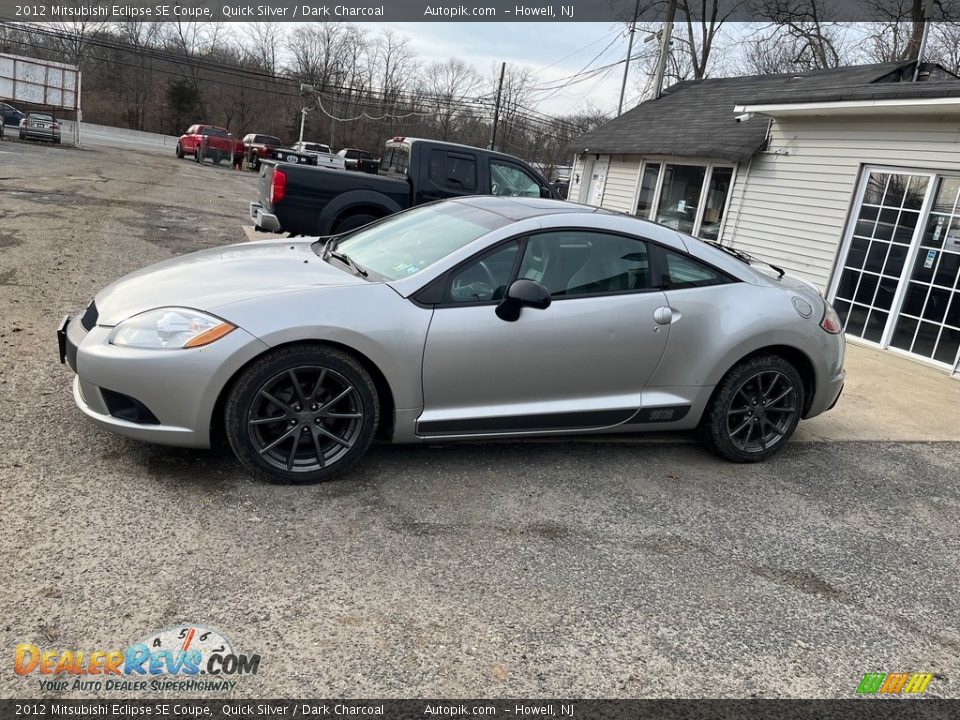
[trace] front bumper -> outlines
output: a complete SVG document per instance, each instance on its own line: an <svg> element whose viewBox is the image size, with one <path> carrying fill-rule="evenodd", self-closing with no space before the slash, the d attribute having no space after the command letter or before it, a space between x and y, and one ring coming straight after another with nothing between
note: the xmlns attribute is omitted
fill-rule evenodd
<svg viewBox="0 0 960 720"><path fill-rule="evenodd" d="M74 399L82 412L101 428L138 440L174 446L205 448L210 446L210 427L219 396L237 371L268 347L240 327L211 345L187 350L148 350L116 346L107 342L112 327L95 326L87 333L77 318L66 317L58 330L58 348L62 358L76 374L73 384ZM150 421L135 422L126 418L131 414L117 407L116 396L124 396L149 411Z"/></svg>
<svg viewBox="0 0 960 720"><path fill-rule="evenodd" d="M276 215L271 213L266 212L261 203L255 201L250 203L249 208L249 214L257 229L269 232L281 232L282 228Z"/></svg>

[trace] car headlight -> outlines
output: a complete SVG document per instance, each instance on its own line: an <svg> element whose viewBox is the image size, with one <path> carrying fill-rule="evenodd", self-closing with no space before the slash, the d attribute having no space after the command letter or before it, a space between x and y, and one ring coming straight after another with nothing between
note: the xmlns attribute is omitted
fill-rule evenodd
<svg viewBox="0 0 960 720"><path fill-rule="evenodd" d="M182 349L199 347L214 342L234 330L236 326L210 315L193 310L182 308L160 308L139 314L118 324L111 333L108 339L109 343L120 346L150 349Z"/></svg>

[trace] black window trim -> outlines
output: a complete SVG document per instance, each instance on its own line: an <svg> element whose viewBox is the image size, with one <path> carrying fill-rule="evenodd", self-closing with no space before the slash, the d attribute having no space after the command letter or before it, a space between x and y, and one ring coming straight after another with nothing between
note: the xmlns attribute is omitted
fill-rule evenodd
<svg viewBox="0 0 960 720"><path fill-rule="evenodd" d="M530 236L551 232L582 232L614 235L647 243L651 267L651 277L654 283L651 287L640 290L625 290L613 292L602 292L552 297L553 302L632 294L643 294L653 292L678 292L739 282L737 278L708 262L685 251L662 244L648 237L615 230L564 226L546 228L530 231L506 238L487 248L481 250L447 270L411 294L408 298L419 307L440 309L498 305L500 300L461 302L448 301L450 284L454 275L461 269L487 255L492 254L511 242L520 242L521 246L507 285L514 283ZM726 282L692 287L676 288L665 287L662 281L667 271L666 251L676 252L718 273ZM433 302L433 296L439 293L439 299Z"/></svg>

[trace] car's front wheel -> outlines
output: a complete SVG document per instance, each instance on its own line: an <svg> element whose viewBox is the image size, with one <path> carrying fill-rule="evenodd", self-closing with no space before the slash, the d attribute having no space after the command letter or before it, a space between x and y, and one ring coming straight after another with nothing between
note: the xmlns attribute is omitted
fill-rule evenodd
<svg viewBox="0 0 960 720"><path fill-rule="evenodd" d="M183 159L185 154L183 150L182 146L179 142L176 146L176 157L179 159Z"/></svg>
<svg viewBox="0 0 960 720"><path fill-rule="evenodd" d="M355 358L337 349L321 345L297 345L278 349L257 360L241 373L230 391L225 408L226 433L233 451L244 466L267 481L277 483L306 484L328 480L348 469L363 457L372 442L379 420L379 404L376 388L369 374Z"/></svg>
<svg viewBox="0 0 960 720"><path fill-rule="evenodd" d="M804 388L799 374L794 366L781 357L774 355L761 355L741 362L726 375L716 389L701 423L701 430L706 446L720 456L735 462L758 462L774 454L786 443L796 428L801 416L804 400Z"/></svg>

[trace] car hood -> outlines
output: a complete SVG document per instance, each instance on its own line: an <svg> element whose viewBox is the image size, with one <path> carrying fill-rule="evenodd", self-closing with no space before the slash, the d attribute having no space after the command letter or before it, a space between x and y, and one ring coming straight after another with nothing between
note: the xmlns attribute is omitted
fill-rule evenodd
<svg viewBox="0 0 960 720"><path fill-rule="evenodd" d="M97 294L95 300L99 316L97 324L112 326L136 314L159 307L177 306L215 312L216 308L232 302L263 296L317 288L364 284L368 282L326 262L312 251L311 246L315 239L297 240L272 240L246 243L210 249L181 256L146 267L116 281Z"/></svg>

